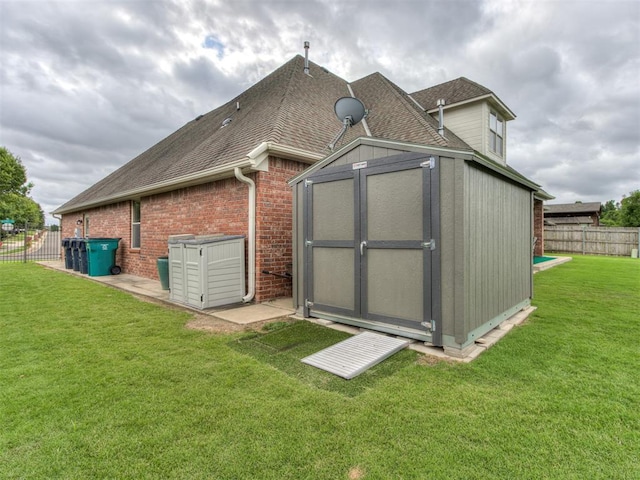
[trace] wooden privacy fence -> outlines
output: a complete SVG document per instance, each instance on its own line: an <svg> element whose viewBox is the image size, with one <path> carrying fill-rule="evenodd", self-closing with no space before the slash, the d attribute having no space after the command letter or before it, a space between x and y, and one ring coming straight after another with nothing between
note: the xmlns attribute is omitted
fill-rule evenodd
<svg viewBox="0 0 640 480"><path fill-rule="evenodd" d="M618 256L631 256L632 250L640 248L639 242L640 228L590 226L586 227L576 226L544 226L544 247L546 251Z"/></svg>

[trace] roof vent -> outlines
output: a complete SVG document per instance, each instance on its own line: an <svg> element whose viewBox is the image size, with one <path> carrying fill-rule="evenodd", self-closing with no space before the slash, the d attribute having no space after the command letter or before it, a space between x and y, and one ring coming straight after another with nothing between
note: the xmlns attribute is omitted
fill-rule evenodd
<svg viewBox="0 0 640 480"><path fill-rule="evenodd" d="M232 120L232 118L231 117L227 117L222 123L221 128L223 128L230 124Z"/></svg>
<svg viewBox="0 0 640 480"><path fill-rule="evenodd" d="M304 69L304 73L307 75L311 76L309 70L309 62L308 58L309 42L305 40L304 44L305 54Z"/></svg>
<svg viewBox="0 0 640 480"><path fill-rule="evenodd" d="M443 110L445 103L445 99L438 99L437 101L437 105L439 109L439 123L438 134L443 137L444 137L444 117Z"/></svg>
<svg viewBox="0 0 640 480"><path fill-rule="evenodd" d="M353 97L342 97L335 102L334 110L337 117L343 124L342 129L329 145L330 150L333 150L336 144L342 137L348 128L357 124L368 114L362 102L358 99Z"/></svg>

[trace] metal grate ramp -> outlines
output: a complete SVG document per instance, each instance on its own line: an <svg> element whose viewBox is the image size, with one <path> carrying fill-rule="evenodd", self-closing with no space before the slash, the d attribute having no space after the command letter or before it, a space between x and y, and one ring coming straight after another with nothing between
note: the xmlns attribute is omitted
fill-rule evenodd
<svg viewBox="0 0 640 480"><path fill-rule="evenodd" d="M329 372L346 379L351 379L384 360L411 343L411 340L395 338L370 332L363 332L332 346L306 357L300 360L304 363Z"/></svg>

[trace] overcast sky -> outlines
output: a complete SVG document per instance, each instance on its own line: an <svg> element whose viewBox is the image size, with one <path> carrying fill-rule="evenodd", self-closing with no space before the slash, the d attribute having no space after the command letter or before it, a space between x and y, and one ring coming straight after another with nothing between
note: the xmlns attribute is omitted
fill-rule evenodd
<svg viewBox="0 0 640 480"><path fill-rule="evenodd" d="M311 41L310 59L350 82L378 71L409 93L463 76L489 87L518 117L508 124L508 163L556 197L552 203L617 200L640 187L640 1L515 1L351 0L329 1L212 0L202 1L74 1L0 0L0 143L22 159L34 188L31 195L48 213L197 116L225 103L297 54L304 54L303 41Z"/></svg>

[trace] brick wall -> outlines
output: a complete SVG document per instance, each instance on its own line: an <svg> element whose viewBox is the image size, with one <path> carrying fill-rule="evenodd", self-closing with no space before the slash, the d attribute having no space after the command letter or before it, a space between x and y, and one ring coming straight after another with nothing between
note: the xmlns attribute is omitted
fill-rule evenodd
<svg viewBox="0 0 640 480"><path fill-rule="evenodd" d="M89 237L121 237L117 255L117 262L125 272L147 278L158 279L156 261L158 257L167 255L167 240L169 235L182 234L204 235L209 234L248 235L248 186L233 177L213 182L141 198L140 202L141 218L141 249L131 249L131 203L127 201L70 214L63 215L61 226L63 237L73 237L77 219L89 220ZM247 174L256 182L256 302L291 295L291 280L261 273L266 270L278 273L290 272L292 260L292 193L286 181L306 168L305 164L271 157L269 171Z"/></svg>
<svg viewBox="0 0 640 480"><path fill-rule="evenodd" d="M256 209L256 260L257 268L256 297L258 301L292 295L292 283L291 278L284 278L262 273L264 270L279 274L292 273L292 204L293 200L292 191L286 182L291 178L305 169L307 165L292 161L270 157L269 172L260 172L256 184L257 188Z"/></svg>
<svg viewBox="0 0 640 480"><path fill-rule="evenodd" d="M544 256L544 220L543 201L535 199L534 202L534 210L533 214L534 228L534 235L537 239L534 249L534 255L539 256Z"/></svg>

